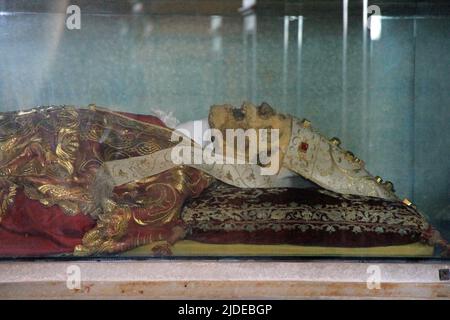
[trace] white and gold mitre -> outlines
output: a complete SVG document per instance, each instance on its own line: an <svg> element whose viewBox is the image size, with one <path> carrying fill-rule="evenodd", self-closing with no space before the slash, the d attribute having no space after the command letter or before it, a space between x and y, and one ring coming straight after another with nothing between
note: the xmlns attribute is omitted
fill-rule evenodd
<svg viewBox="0 0 450 320"><path fill-rule="evenodd" d="M381 178L372 176L364 167L364 162L356 157L351 152L340 149L340 141L336 138L328 139L313 128L310 121L306 120L300 120L293 117L291 136L287 150L284 156L283 166L293 171L326 189L343 194L349 194L378 197L393 200L397 199L391 182L383 182Z"/></svg>

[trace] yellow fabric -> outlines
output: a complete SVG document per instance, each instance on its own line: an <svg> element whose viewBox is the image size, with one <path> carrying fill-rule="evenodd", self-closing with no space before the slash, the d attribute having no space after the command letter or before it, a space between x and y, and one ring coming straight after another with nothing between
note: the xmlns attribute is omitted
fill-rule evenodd
<svg viewBox="0 0 450 320"><path fill-rule="evenodd" d="M176 243L172 248L172 252L174 256L336 256L369 257L373 256L380 257L419 257L432 256L434 251L434 247L419 243L415 243L404 245L356 248L334 247L308 246L291 245L287 244L273 245L232 244L212 244L204 243L188 240L184 240ZM123 254L127 256L147 256L152 254L151 248L155 245L147 245L136 248Z"/></svg>

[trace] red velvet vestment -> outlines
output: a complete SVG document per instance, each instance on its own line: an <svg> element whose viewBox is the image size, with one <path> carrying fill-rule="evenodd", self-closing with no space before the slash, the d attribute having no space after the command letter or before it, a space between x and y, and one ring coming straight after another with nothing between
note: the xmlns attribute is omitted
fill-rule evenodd
<svg viewBox="0 0 450 320"><path fill-rule="evenodd" d="M166 240L173 241L182 235L182 224L178 214L186 198L199 194L209 184L209 178L199 171L191 168L176 168L145 180L117 187L113 190L113 200L116 206L106 218L100 213L94 214L91 185L96 171L104 161L112 160L152 153L168 145L164 123L154 116L112 112L99 108L79 109L68 107L40 108L26 113L3 113L0 122L0 152L4 153L0 160L1 185L0 203L2 207L0 227L0 256L43 256L73 253L75 248L83 246L81 250L88 254L116 253L155 241ZM178 225L178 235L173 234Z"/></svg>

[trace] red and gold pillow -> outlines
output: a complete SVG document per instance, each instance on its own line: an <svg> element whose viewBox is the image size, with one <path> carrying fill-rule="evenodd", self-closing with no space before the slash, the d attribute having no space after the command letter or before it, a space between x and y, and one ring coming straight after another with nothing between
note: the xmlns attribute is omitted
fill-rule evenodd
<svg viewBox="0 0 450 320"><path fill-rule="evenodd" d="M342 247L366 247L408 244L420 241L430 228L425 218L412 207L402 203L369 197L341 195L321 189L304 189L288 188L266 189L242 189L222 184L217 187L209 188L199 197L186 204L182 214L182 219L189 227L188 239L209 243L291 244Z"/></svg>

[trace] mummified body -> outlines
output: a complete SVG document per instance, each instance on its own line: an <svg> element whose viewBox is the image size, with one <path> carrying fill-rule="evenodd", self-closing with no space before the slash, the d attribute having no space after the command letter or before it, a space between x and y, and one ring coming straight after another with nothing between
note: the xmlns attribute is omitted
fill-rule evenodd
<svg viewBox="0 0 450 320"><path fill-rule="evenodd" d="M107 162L123 159L135 159L140 156L152 156L155 152L173 147L176 143L171 141L172 130L155 117L120 113L91 106L85 109L77 109L73 107L43 107L24 112L4 113L0 115L0 219L0 242L7 243L35 240L33 246L0 246L0 255L31 255L64 253L91 254L120 252L148 243L155 243L155 252L168 251L170 244L183 237L185 231L178 215L185 200L200 194L214 179L204 170L187 166L174 166L164 172L152 175L144 175L133 181L117 186L106 197L101 184L96 183L97 171ZM364 170L362 162L340 149L336 141L329 141L312 129L309 122L278 114L265 104L257 108L250 104L245 104L240 110L227 105L212 107L209 119L210 126L222 130L226 128L270 128L280 129L280 155L282 166L332 191L396 199L389 185L384 185ZM242 180L245 185L252 185L254 176L234 181L223 173L224 181L241 187Z"/></svg>

